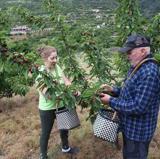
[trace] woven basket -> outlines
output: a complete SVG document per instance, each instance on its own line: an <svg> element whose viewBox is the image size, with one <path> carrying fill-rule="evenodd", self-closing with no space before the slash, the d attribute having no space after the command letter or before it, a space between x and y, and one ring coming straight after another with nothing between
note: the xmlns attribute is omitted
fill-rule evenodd
<svg viewBox="0 0 160 159"><path fill-rule="evenodd" d="M118 117L113 110L107 109L101 109L98 114L96 119L93 125L93 129L94 133L95 136L108 141L111 142L116 142L118 133L119 121Z"/></svg>
<svg viewBox="0 0 160 159"><path fill-rule="evenodd" d="M66 109L56 111L56 113L57 125L58 129L65 129L67 130L75 128L79 126L80 126L80 121L77 114L76 109L71 109L71 110L64 108Z"/></svg>

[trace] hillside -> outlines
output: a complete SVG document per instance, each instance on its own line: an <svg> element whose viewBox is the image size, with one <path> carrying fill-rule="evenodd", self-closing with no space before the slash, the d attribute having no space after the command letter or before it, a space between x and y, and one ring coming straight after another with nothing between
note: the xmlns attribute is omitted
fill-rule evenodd
<svg viewBox="0 0 160 159"><path fill-rule="evenodd" d="M117 1L115 0L98 0L100 1L94 0L80 0L82 1L76 0L61 0L62 5L66 7L66 11L68 12L72 12L72 11L76 12L76 10L81 8L85 10L89 8L95 9L98 8L102 10L113 9L117 6ZM35 0L37 1L31 0L10 0L1 0L0 4L0 8L4 8L10 6L15 6L20 5L28 8L35 12L37 14L43 14L44 12L42 9L43 4L42 1L44 0ZM147 17L152 16L157 13L160 12L160 1L158 0L140 0L140 4L142 9L142 11Z"/></svg>
<svg viewBox="0 0 160 159"><path fill-rule="evenodd" d="M11 99L1 99L0 104L0 111L1 109L0 118L0 159L37 159L39 152L39 145L40 123L39 114L37 106L38 103L36 90L32 89L24 98L17 96ZM80 151L75 155L71 156L62 154L60 150L60 140L58 131L55 123L50 139L49 144L49 153L50 159L111 159L122 159L121 153L121 149L117 149L115 145L94 137L90 120L86 121L86 117L89 115L87 109L82 112L78 109L78 113L81 121L81 125L79 128L73 129L70 133L69 141L70 139L70 145L78 147ZM159 124L149 150L149 159L160 159L160 124ZM120 135L120 147L122 147L122 140Z"/></svg>

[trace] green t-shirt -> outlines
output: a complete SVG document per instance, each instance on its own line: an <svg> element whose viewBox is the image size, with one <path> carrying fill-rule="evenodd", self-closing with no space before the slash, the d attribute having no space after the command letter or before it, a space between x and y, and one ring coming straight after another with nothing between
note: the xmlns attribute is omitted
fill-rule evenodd
<svg viewBox="0 0 160 159"><path fill-rule="evenodd" d="M43 93L39 90L38 89L39 95L39 109L42 110L51 110L56 108L55 102L54 100L46 99ZM62 79L63 73L63 72L61 68L56 64L55 68L49 72L54 76L53 79L56 75L56 78L58 75L59 81L62 85L63 83L64 85L63 77ZM41 71L45 70L45 66L43 65L42 65L39 70ZM38 75L36 79L37 79L42 76L40 75Z"/></svg>

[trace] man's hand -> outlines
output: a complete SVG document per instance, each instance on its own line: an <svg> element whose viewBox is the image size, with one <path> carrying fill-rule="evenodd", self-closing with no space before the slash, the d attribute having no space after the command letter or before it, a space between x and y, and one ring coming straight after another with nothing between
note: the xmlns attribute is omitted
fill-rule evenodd
<svg viewBox="0 0 160 159"><path fill-rule="evenodd" d="M111 92L109 93L113 92L113 88L110 86L106 84L102 84L100 88L104 89L104 91Z"/></svg>
<svg viewBox="0 0 160 159"><path fill-rule="evenodd" d="M100 95L100 99L103 104L109 104L109 101L111 96L107 94L101 93Z"/></svg>

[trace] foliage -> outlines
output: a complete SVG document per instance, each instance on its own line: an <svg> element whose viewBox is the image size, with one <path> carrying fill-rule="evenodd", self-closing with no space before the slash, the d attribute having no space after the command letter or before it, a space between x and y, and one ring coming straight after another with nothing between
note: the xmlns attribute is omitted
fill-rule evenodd
<svg viewBox="0 0 160 159"><path fill-rule="evenodd" d="M34 59L33 58L34 57L33 55L31 60L29 57L30 55L18 54L20 53L13 52L12 54L8 54L10 53L1 56L0 63L1 84L0 95L1 97L5 96L10 97L13 95L18 95L16 94L22 95L24 96L29 90L29 86L32 86L34 82L33 83L33 78L31 78L28 76L29 70L29 68L31 68L33 64L32 64Z"/></svg>
<svg viewBox="0 0 160 159"><path fill-rule="evenodd" d="M83 91L82 92L80 100L79 99L78 103L82 108L82 109L86 108L90 108L90 110L88 118L91 118L95 116L99 109L103 107L99 98L99 93L100 95L101 91L100 87L101 83L97 82L96 83L92 83Z"/></svg>
<svg viewBox="0 0 160 159"><path fill-rule="evenodd" d="M141 33L143 32L142 20L142 16L140 12L139 3L139 1L137 0L118 0L119 4L119 5L116 11L116 24L118 33L118 37L117 44L121 46L125 40L128 35L135 33Z"/></svg>
<svg viewBox="0 0 160 159"><path fill-rule="evenodd" d="M159 49L160 43L160 13L156 15L152 18L150 23L149 24L148 29L147 31L149 36L151 37L152 41L152 48L153 52L158 53L160 53L160 47Z"/></svg>
<svg viewBox="0 0 160 159"><path fill-rule="evenodd" d="M23 7L16 7L18 6L14 7L14 6L7 9L8 14L13 15L15 15L11 17L13 17L10 21L12 22L11 26L13 27L13 26L17 25L17 23L20 25L25 25L32 26L33 30L35 28L41 27L39 28L43 28L47 26L47 17L40 15L33 15L35 14L28 9Z"/></svg>
<svg viewBox="0 0 160 159"><path fill-rule="evenodd" d="M38 78L36 79L37 83L36 87L37 87L38 90L42 91L46 88L47 89L44 95L45 95L46 100L50 99L55 101L57 106L66 106L64 107L71 109L69 108L74 108L76 104L76 97L74 95L75 90L75 86L73 85L69 86L65 86L65 84L60 84L58 76L54 76L45 70L43 71L39 70L38 72L37 68L34 73L37 74Z"/></svg>
<svg viewBox="0 0 160 159"><path fill-rule="evenodd" d="M147 19L141 14L140 9L139 0L121 0L123 1L117 0L119 3L120 4L116 11L116 17L115 21L116 27L115 31L117 34L116 44L119 46L123 45L124 42L127 37L128 36L132 34L138 34L136 33L143 34L150 37L151 38L152 46L152 52L155 53L159 53L159 35L160 31L159 26L159 14L155 15L156 16L151 19ZM127 64L128 63L124 62L124 65L120 64L120 67L126 66ZM121 70L125 73L126 70Z"/></svg>
<svg viewBox="0 0 160 159"><path fill-rule="evenodd" d="M61 0L61 2L62 6L66 6L63 11L67 14L68 13L74 12L75 15L79 10L88 10L92 8L94 9L97 8L101 9L104 11L106 11L108 9L115 9L117 6L116 0L98 0L100 1L94 0L80 0L82 1L76 0ZM9 0L1 0L0 7L0 8L4 8L14 6L19 6L27 8L33 12L35 13L33 14L40 15L47 14L47 12L46 10L42 8L43 4L42 2L43 0L21 0L17 0L13 1ZM140 0L140 5L142 9L143 14L148 17L150 17L154 15L159 12L160 8L160 1L158 0L154 0L154 2L153 4L153 0Z"/></svg>

